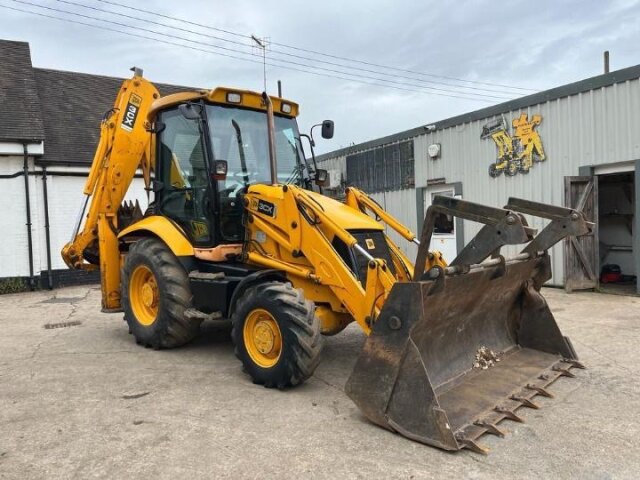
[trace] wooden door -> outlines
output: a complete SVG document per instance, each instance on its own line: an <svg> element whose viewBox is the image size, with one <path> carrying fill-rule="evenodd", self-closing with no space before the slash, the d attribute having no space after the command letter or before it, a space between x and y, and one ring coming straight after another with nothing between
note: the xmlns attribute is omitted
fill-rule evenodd
<svg viewBox="0 0 640 480"><path fill-rule="evenodd" d="M597 223L591 234L578 237L570 237L565 240L564 260L565 266L565 290L569 292L576 290L594 289L598 287L599 264L598 259L598 201L597 176L567 176L565 180L565 206L581 211L585 214L586 220Z"/></svg>

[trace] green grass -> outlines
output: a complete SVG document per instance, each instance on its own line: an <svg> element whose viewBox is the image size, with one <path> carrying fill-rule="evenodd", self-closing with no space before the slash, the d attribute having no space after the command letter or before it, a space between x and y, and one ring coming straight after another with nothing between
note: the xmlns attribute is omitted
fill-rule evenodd
<svg viewBox="0 0 640 480"><path fill-rule="evenodd" d="M14 278L8 278L0 279L0 295L5 294L24 292L30 289L27 280L28 279L16 277Z"/></svg>

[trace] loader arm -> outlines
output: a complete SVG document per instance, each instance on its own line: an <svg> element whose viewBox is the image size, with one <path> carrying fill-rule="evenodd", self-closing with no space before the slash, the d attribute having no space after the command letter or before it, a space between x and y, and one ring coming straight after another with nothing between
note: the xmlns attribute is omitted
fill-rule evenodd
<svg viewBox="0 0 640 480"><path fill-rule="evenodd" d="M120 306L120 258L117 235L119 229L117 213L139 166L142 170L148 189L151 169L150 141L151 136L148 130L147 115L153 101L160 97L157 89L148 81L143 78L141 70L135 69L134 77L123 82L112 108L104 115L100 128L100 138L83 192L85 196L71 239L62 250L62 257L69 268L91 270L100 268L104 310L117 310Z"/></svg>
<svg viewBox="0 0 640 480"><path fill-rule="evenodd" d="M285 272L294 285L309 281L316 285L328 287L325 294L327 298L316 299L316 303L341 304L367 334L370 330L393 285L397 280L386 263L381 258L375 258L359 245L357 239L348 231L348 227L333 218L330 211L318 201L317 195L293 185L278 186L255 185L250 188L246 198L249 212L249 237L260 237L259 232L269 238L279 249L269 251L254 246L256 242L250 242L246 255L249 262ZM357 251L367 259L366 281L361 282L332 245L331 239L337 238L349 248ZM261 212L258 206L265 197L276 204L277 217ZM333 293L339 302L330 298ZM363 215L354 211L353 215Z"/></svg>

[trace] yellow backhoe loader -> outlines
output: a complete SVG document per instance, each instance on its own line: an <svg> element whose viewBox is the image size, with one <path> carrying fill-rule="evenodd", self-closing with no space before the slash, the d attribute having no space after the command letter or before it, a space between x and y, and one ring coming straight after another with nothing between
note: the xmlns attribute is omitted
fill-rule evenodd
<svg viewBox="0 0 640 480"><path fill-rule="evenodd" d="M84 190L85 196L71 240L61 253L69 268L101 270L103 311L123 313L136 342L155 349L181 346L195 337L202 321L231 318L235 353L254 382L268 387L289 388L310 378L319 362L324 335L334 335L355 321L368 337L346 386L347 393L371 421L414 440L449 450L485 450L475 439L486 433L502 435L497 424L505 419L518 420L517 409L534 406L535 395L551 395L546 388L560 376L573 376L572 369L582 367L568 339L562 336L539 288L550 278L549 247L567 236L587 234L593 226L577 211L511 198L504 210L439 196L427 212L420 240L362 191L350 186L342 203L321 194L327 173L305 157L300 139L313 137L300 134L297 127L298 104L284 99L232 88L185 92L162 97L136 68L132 78L124 81L112 109L103 117L100 140ZM436 219L441 213L484 224L479 233L448 265L438 252L427 251ZM152 201L146 211L123 200L139 168ZM385 232L386 227L420 246L413 264ZM523 214L543 216L551 221L538 236L527 224ZM520 254L510 260L500 255L501 246L524 244ZM321 123L324 138L333 136L333 121Z"/></svg>

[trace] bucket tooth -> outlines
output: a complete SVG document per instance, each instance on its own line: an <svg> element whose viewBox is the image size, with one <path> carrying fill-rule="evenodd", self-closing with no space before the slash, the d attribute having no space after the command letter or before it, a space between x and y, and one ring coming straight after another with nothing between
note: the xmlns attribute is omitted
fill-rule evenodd
<svg viewBox="0 0 640 480"><path fill-rule="evenodd" d="M586 369L585 365L580 362L581 361L566 358L562 360L563 363L567 363L569 364L573 367L581 369Z"/></svg>
<svg viewBox="0 0 640 480"><path fill-rule="evenodd" d="M520 423L525 423L523 419L514 412L506 408L502 407L496 407L495 406L494 411L501 414L506 418L513 421Z"/></svg>
<svg viewBox="0 0 640 480"><path fill-rule="evenodd" d="M575 378L575 376L568 368L564 368L557 366L555 366L551 369L554 371L560 373L560 376L565 376L571 378Z"/></svg>
<svg viewBox="0 0 640 480"><path fill-rule="evenodd" d="M476 442L474 439L463 437L465 436L457 436L456 439L460 445L464 448L466 448L476 453L486 455L489 453L489 449Z"/></svg>
<svg viewBox="0 0 640 480"><path fill-rule="evenodd" d="M513 395L509 397L510 399L521 403L523 406L534 409L539 409L539 406L533 402L529 399L528 398L515 395Z"/></svg>
<svg viewBox="0 0 640 480"><path fill-rule="evenodd" d="M540 395L550 398L554 398L554 395L547 390L543 387L531 384L527 384L526 387L527 389L535 391Z"/></svg>
<svg viewBox="0 0 640 480"><path fill-rule="evenodd" d="M500 437L504 437L505 435L506 434L495 425L491 423L484 421L477 421L473 424L479 427L486 429L486 433L489 433Z"/></svg>

